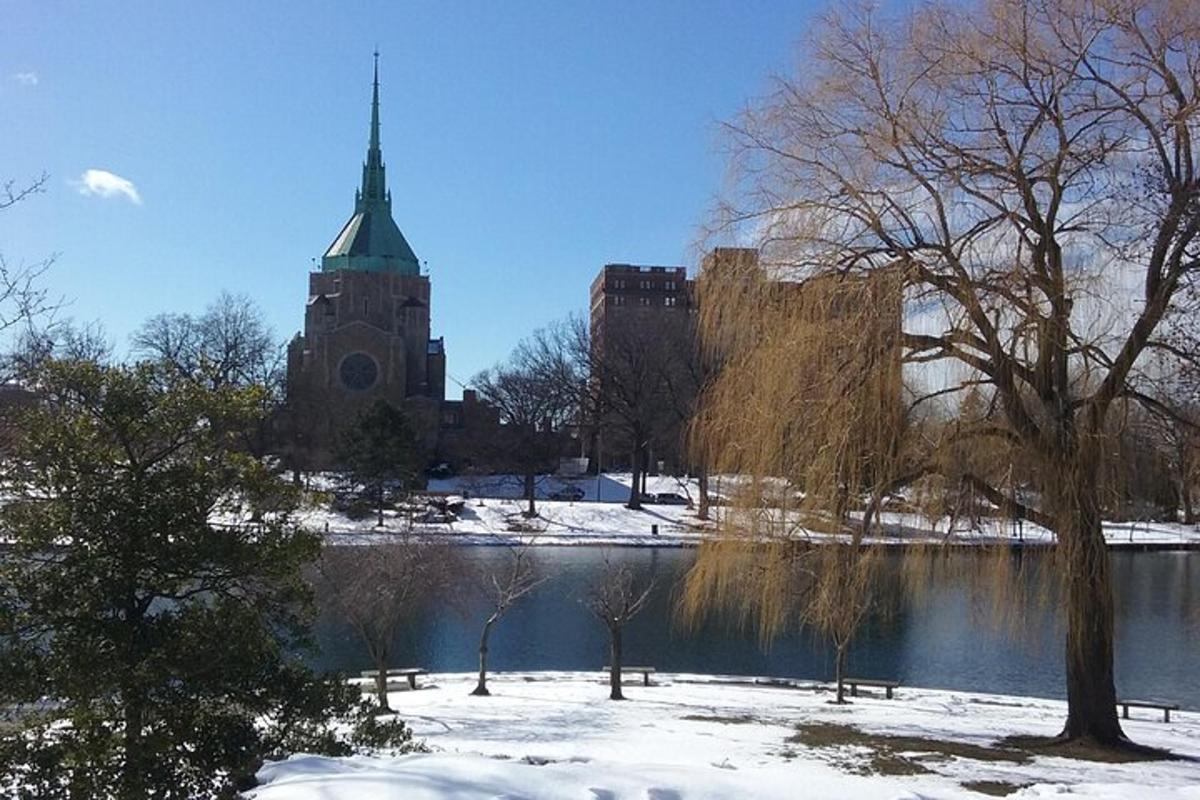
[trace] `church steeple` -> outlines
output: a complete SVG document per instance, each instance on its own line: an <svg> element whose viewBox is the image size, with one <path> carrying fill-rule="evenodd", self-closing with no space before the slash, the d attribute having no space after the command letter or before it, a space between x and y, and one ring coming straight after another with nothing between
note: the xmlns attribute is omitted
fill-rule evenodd
<svg viewBox="0 0 1200 800"><path fill-rule="evenodd" d="M378 50L374 54L374 71L369 142L366 162L364 162L361 188L356 196L356 209L361 210L364 203L381 203L390 210L390 193L387 192L385 171L380 144Z"/></svg>
<svg viewBox="0 0 1200 800"><path fill-rule="evenodd" d="M322 270L357 269L373 271L394 271L414 275L419 274L418 260L391 216L391 195L387 187L380 140L379 97L379 54L376 50L374 57L370 134L366 159L363 164L361 185L355 194L355 212L322 258Z"/></svg>
<svg viewBox="0 0 1200 800"><path fill-rule="evenodd" d="M378 114L379 102L379 74L378 70L379 58L379 53L377 50L373 53L374 61L373 80L372 113L370 140L370 148L377 151L379 147L379 118Z"/></svg>

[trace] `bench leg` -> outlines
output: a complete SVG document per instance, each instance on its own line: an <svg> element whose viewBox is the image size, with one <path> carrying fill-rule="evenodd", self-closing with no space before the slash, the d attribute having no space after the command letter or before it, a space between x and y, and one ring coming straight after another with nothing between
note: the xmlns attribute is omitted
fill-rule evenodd
<svg viewBox="0 0 1200 800"><path fill-rule="evenodd" d="M851 683L850 686L850 692L852 697L857 697L857 684Z"/></svg>
<svg viewBox="0 0 1200 800"><path fill-rule="evenodd" d="M410 685L410 689L415 691L417 687L417 676L414 674L408 674L408 681Z"/></svg>
<svg viewBox="0 0 1200 800"><path fill-rule="evenodd" d="M644 686L649 687L650 683L649 681L650 681L649 673L647 672L648 673L643 673L644 682Z"/></svg>
<svg viewBox="0 0 1200 800"><path fill-rule="evenodd" d="M1129 719L1129 706L1124 704L1123 709L1122 717L1125 719Z"/></svg>
<svg viewBox="0 0 1200 800"><path fill-rule="evenodd" d="M1164 709L1164 722L1169 724L1170 720L1170 709Z"/></svg>
<svg viewBox="0 0 1200 800"><path fill-rule="evenodd" d="M889 686L887 687L886 688L886 698L888 699L892 699L893 695L893 688Z"/></svg>

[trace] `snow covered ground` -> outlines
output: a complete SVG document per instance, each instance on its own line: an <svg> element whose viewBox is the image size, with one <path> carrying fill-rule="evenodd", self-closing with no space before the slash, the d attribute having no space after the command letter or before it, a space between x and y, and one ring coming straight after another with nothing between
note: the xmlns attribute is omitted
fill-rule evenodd
<svg viewBox="0 0 1200 800"><path fill-rule="evenodd" d="M468 498L461 519L452 523L418 525L421 535L445 537L462 544L513 544L533 541L541 545L694 546L713 531L713 523L699 520L693 509L680 505L647 505L640 511L632 511L621 505L629 497L629 474L608 474L567 480L546 476L538 484L539 495L548 495L567 486L576 486L586 494L580 502L537 500L539 517L530 521L522 517L521 484L516 476L463 477L429 482L430 491L465 493ZM1032 544L1045 544L1054 541L1050 531L1030 523L1019 524L1004 520L984 520L980 530L969 531L961 521L953 533L948 533L949 519L931 521L919 515L890 512L882 515L886 535L879 540L887 544L951 541L966 544L1016 540ZM1200 546L1200 528L1181 524L1105 522L1106 534L1113 545ZM356 521L325 508L314 507L303 511L301 522L315 530L365 540L377 534L395 534L407 528L407 519L388 511L383 529L377 527L374 515ZM653 493L673 493L696 499L699 491L693 480L668 476L649 477L646 491ZM714 479L713 491L720 494L723 482Z"/></svg>
<svg viewBox="0 0 1200 800"><path fill-rule="evenodd" d="M464 674L434 675L425 688L394 693L390 701L432 750L430 754L335 759L303 755L264 766L258 775L262 785L249 795L257 800L404 800L500 798L578 798L582 800L723 800L727 798L925 798L932 800L1006 794L1013 798L1200 799L1200 713L1177 713L1168 725L1152 712L1139 711L1124 729L1137 742L1169 749L1183 759L1132 763L1107 763L1003 748L999 741L1007 735L1052 735L1060 729L1066 708L1058 701L902 688L893 700L862 695L846 706L831 705L829 686L814 683L792 688L754 684L753 680L664 674L650 687L627 683L627 703L611 702L600 673L502 673L489 680L493 697L469 697L475 678Z"/></svg>
<svg viewBox="0 0 1200 800"><path fill-rule="evenodd" d="M526 506L522 501L490 498L467 500L459 520L446 524L422 524L415 527L423 536L442 537L460 544L514 544L533 541L540 545L567 544L679 546L698 543L707 529L685 506L656 506L637 513L614 503L550 501L537 501L539 517L528 520L521 515ZM301 516L302 525L331 534L347 534L364 539L381 534L397 533L405 529L407 521L394 513L386 512L384 529L377 527L374 515L356 522L327 509L308 509Z"/></svg>

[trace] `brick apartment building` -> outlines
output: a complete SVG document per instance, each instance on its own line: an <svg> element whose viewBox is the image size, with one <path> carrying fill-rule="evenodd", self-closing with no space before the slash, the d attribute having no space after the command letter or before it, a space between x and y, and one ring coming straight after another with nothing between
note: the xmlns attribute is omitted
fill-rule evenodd
<svg viewBox="0 0 1200 800"><path fill-rule="evenodd" d="M690 312L694 305L694 282L688 278L684 267L646 266L623 264L606 264L592 283L590 291L590 324L593 346L602 347L605 330L619 324L666 324L666 320Z"/></svg>
<svg viewBox="0 0 1200 800"><path fill-rule="evenodd" d="M688 278L685 267L620 264L606 264L592 282L590 293L590 325L591 345L596 362L612 364L622 360L611 351L618 347L644 349L648 359L665 362L679 357L669 349L684 337L690 337L690 316L695 306L694 282ZM681 468L680 426L665 407L660 419L652 425L657 435L643 449L649 470L654 471L660 461L669 471ZM625 468L631 464L633 445L625 436L603 433L607 427L601 418L600 427L589 448L594 467Z"/></svg>
<svg viewBox="0 0 1200 800"><path fill-rule="evenodd" d="M694 346L694 314L699 310L695 282L688 278L684 267L607 264L600 271L590 286L590 328L593 353L599 364L609 360L606 354L618 342L626 346L633 339L640 346L652 347L655 340L672 343L652 356L660 360L695 358L688 346ZM838 305L881 301L894 304L893 313L880 316L877 324L898 333L901 313L899 298L883 298L877 285L884 272L871 277L845 279L826 277L805 281L789 280L777 274L766 282L760 302L775 307L797 304L797 313L816 313L822 319L839 316ZM702 272L732 286L756 276L762 277L759 250L751 248L715 248L702 259ZM683 443L686 424L666 413L655 423L659 432L649 443L648 467L653 472L660 460L668 471L686 471ZM599 457L604 468L622 468L630 463L629 443L609 437L602 448L597 440L591 448L593 458ZM839 289L833 305L804 312L806 289L814 283L838 282ZM688 383L688 377L678 375L671 392ZM680 403L677 393L663 402ZM671 370L673 365L658 368Z"/></svg>

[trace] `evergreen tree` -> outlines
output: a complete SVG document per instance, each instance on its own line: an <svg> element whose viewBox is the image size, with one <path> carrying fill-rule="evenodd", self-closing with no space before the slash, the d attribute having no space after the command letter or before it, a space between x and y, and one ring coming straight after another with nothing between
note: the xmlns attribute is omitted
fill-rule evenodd
<svg viewBox="0 0 1200 800"><path fill-rule="evenodd" d="M255 422L259 407L254 388L207 388L162 365L103 366L83 361L47 360L30 378L40 402L22 412L5 488L11 499L0 512L10 549L0 563L0 703L16 704L17 731L7 726L0 740L0 787L18 797L225 797L252 774L261 759L299 747L336 752L337 739L326 724L330 716L347 712L357 697L331 681L318 682L286 656L302 633L307 594L299 569L318 554L319 540L290 522L293 494L257 461L232 447L240 429Z"/></svg>
<svg viewBox="0 0 1200 800"><path fill-rule="evenodd" d="M339 459L352 481L364 488L372 498L377 512L379 527L384 524L385 501L389 487L409 488L415 482L418 472L417 442L404 412L384 400L379 400L358 415L344 431L339 444Z"/></svg>

